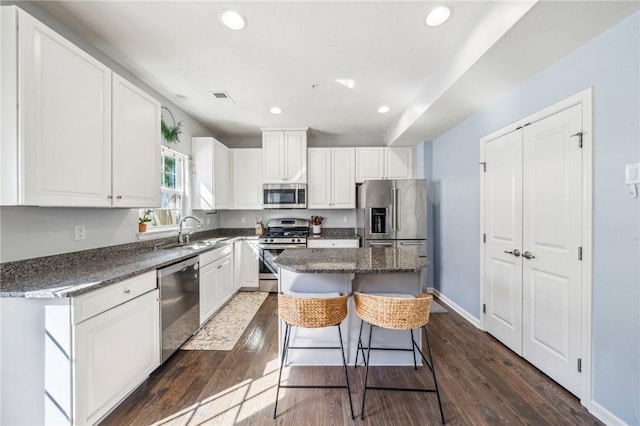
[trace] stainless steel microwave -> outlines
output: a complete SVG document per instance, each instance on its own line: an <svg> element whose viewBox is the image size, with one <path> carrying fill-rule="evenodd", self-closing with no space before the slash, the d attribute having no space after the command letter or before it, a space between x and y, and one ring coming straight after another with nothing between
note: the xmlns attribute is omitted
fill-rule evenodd
<svg viewBox="0 0 640 426"><path fill-rule="evenodd" d="M307 206L307 184L263 184L263 208L268 209L305 209Z"/></svg>

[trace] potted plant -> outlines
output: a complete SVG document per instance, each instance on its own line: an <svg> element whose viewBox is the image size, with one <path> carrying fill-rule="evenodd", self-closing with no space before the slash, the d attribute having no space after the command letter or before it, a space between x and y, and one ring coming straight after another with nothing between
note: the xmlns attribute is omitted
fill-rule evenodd
<svg viewBox="0 0 640 426"><path fill-rule="evenodd" d="M138 231L139 233L143 233L147 231L147 224L151 222L152 220L151 216L154 210L150 209L146 209L141 217L139 217L138 222L139 222L138 227Z"/></svg>
<svg viewBox="0 0 640 426"><path fill-rule="evenodd" d="M322 216L311 216L311 222L312 226L313 234L320 234L321 232L321 226L323 218Z"/></svg>

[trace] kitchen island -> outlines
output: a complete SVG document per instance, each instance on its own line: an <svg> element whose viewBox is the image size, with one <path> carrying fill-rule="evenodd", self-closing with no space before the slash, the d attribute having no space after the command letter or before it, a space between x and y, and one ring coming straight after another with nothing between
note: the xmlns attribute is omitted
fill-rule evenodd
<svg viewBox="0 0 640 426"><path fill-rule="evenodd" d="M316 293L346 293L351 294L355 291L393 295L415 295L425 291L421 284L427 262L425 258L418 257L407 251L395 248L334 248L330 249L306 249L286 250L272 262L279 268L279 291L288 294L306 293L312 295ZM303 329L293 327L290 346L300 347L319 346L336 346L337 334L332 327L321 329ZM340 351L294 350L289 352L288 363L295 365L341 365ZM348 315L341 325L345 348L345 355L349 364L353 364L356 358L358 334L361 322L355 312L352 298L350 298ZM409 332L403 331L379 329L374 335L373 347L394 347L411 348ZM412 352L376 351L371 354L371 365L413 365L414 360ZM281 323L278 348L282 349L282 341L284 328ZM420 342L420 333L415 333L416 341ZM363 364L361 355L358 364Z"/></svg>

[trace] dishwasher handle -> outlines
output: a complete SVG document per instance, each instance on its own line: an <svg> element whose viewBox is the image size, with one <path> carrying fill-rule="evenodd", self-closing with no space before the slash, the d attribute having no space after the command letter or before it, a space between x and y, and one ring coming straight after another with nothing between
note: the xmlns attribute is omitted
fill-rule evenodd
<svg viewBox="0 0 640 426"><path fill-rule="evenodd" d="M157 270L157 277L162 278L179 271L192 267L196 270L198 270L198 257L196 256L175 264L167 266Z"/></svg>

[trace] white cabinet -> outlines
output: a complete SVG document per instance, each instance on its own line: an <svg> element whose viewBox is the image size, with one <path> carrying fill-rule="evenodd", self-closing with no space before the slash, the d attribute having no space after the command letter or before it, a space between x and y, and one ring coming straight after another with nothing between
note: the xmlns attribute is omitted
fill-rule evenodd
<svg viewBox="0 0 640 426"><path fill-rule="evenodd" d="M26 205L100 207L159 207L158 177L160 104L116 75L107 67L43 24L16 7L2 7L2 98L2 139L0 146L2 160L2 205ZM152 191L149 185L152 179L157 185ZM128 156L134 150L136 156Z"/></svg>
<svg viewBox="0 0 640 426"><path fill-rule="evenodd" d="M144 380L160 364L158 291L155 290L76 325L74 336L76 365L74 401L76 408L75 424L92 424L96 423Z"/></svg>
<svg viewBox="0 0 640 426"><path fill-rule="evenodd" d="M232 176L231 183L233 196L232 197L232 208L246 210L258 210L262 209L262 149L229 149L232 166L231 175Z"/></svg>
<svg viewBox="0 0 640 426"><path fill-rule="evenodd" d="M192 208L199 210L210 210L225 209L229 208L230 195L229 186L229 149L224 145L215 139L210 137L194 137L192 140L192 152L194 168L193 173L194 178L192 184Z"/></svg>
<svg viewBox="0 0 640 426"><path fill-rule="evenodd" d="M315 239L309 238L307 241L307 248L359 248L359 241L357 238L351 239Z"/></svg>
<svg viewBox="0 0 640 426"><path fill-rule="evenodd" d="M308 208L355 208L355 148L308 148L309 173L308 192L309 190Z"/></svg>
<svg viewBox="0 0 640 426"><path fill-rule="evenodd" d="M414 170L413 147L388 148L384 147L374 147L372 148L356 148L356 182L361 183L366 180L377 179L410 179L414 177Z"/></svg>
<svg viewBox="0 0 640 426"><path fill-rule="evenodd" d="M160 172L160 103L156 100L117 74L113 73L112 87L113 115L112 152L113 174L112 183L113 207L147 207L160 206L160 184L159 180Z"/></svg>
<svg viewBox="0 0 640 426"><path fill-rule="evenodd" d="M307 183L307 131L306 130L265 130L262 134L263 162L263 183Z"/></svg>
<svg viewBox="0 0 640 426"><path fill-rule="evenodd" d="M252 290L257 290L259 287L259 250L254 241L250 240L243 240L234 242L234 286L235 290L243 289Z"/></svg>
<svg viewBox="0 0 640 426"><path fill-rule="evenodd" d="M202 325L234 294L233 271L232 266L233 256L233 245L227 246L204 253L199 256L200 266L200 325Z"/></svg>
<svg viewBox="0 0 640 426"><path fill-rule="evenodd" d="M96 424L143 381L160 365L160 309L155 270L73 298L40 299L36 298L3 298L0 321L2 340L0 361L3 380L1 398L2 424L58 424L75 425Z"/></svg>

